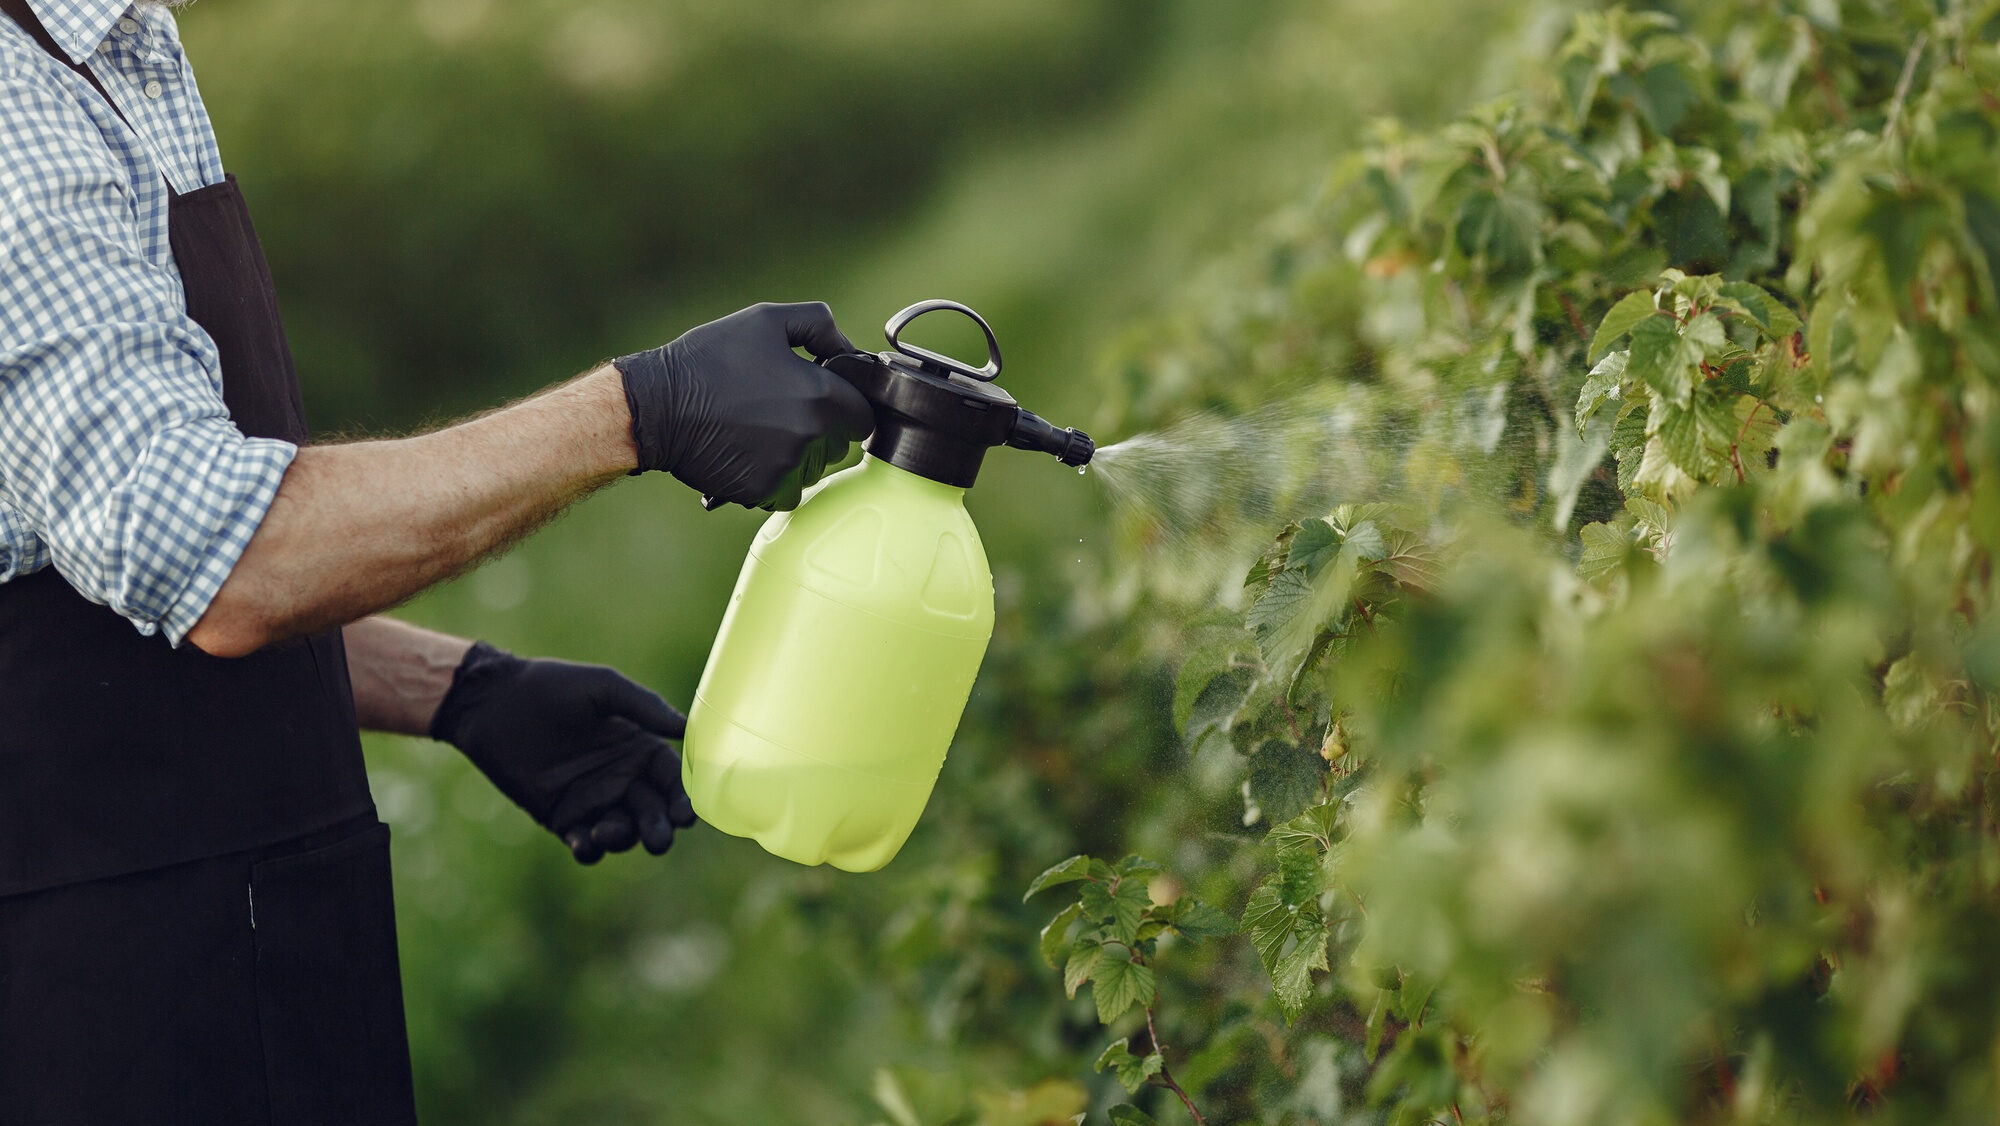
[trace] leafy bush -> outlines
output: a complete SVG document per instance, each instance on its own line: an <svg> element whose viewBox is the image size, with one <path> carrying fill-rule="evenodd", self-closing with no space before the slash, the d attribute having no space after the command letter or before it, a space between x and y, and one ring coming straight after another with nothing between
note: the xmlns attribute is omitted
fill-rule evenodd
<svg viewBox="0 0 2000 1126"><path fill-rule="evenodd" d="M1240 914L1242 931L1185 973L1148 978L1146 1024L1121 1041L1120 1079L1153 1080L1155 1010L1175 1012L1176 1083L1213 1121L1610 1122L1825 1120L1862 1112L1909 1123L1989 1117L2000 1092L2000 978L1988 953L2000 932L2000 847L1995 838L2000 624L1988 615L1999 521L2000 364L2000 6L1850 0L1584 13L1532 89L1428 134L1386 126L1313 205L1197 301L1209 309L1140 328L1109 370L1128 428L1164 423L1196 406L1218 427L1277 392L1337 405L1373 449L1345 483L1303 466L1259 495L1272 508L1326 491L1326 510L1298 509L1250 573L1236 612L1196 616L1185 630L1174 705L1192 780L1243 794L1240 832L1196 799L1155 803L1126 822L1139 847L1165 847L1176 880ZM1102 591L1137 630L1191 589L1177 557L1145 588ZM1185 528L1242 529L1244 492L1218 490L1169 514ZM1172 1113L1177 1103L1155 1089L1122 1116ZM1140 547L1162 518L1142 512L1126 529ZM1118 1032L1134 1022L1113 1004L1098 1012Z"/></svg>

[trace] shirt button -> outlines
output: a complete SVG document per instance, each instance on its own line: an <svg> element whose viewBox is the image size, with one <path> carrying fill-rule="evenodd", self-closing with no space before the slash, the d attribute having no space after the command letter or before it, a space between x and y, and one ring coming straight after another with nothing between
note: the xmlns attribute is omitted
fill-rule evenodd
<svg viewBox="0 0 2000 1126"><path fill-rule="evenodd" d="M150 99L156 99L160 98L163 92L163 86L159 81L155 80L146 82L143 88L143 92L146 97Z"/></svg>
<svg viewBox="0 0 2000 1126"><path fill-rule="evenodd" d="M118 30L127 35L136 34L141 30L140 25L136 20L129 18L123 18L117 23Z"/></svg>
<svg viewBox="0 0 2000 1126"><path fill-rule="evenodd" d="M114 49L111 43L108 39L99 44L96 49L97 53L103 55L110 55Z"/></svg>

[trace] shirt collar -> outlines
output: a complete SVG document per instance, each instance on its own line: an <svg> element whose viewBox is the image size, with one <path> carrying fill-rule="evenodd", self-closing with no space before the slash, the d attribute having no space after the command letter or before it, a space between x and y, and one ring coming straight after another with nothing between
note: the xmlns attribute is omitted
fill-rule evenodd
<svg viewBox="0 0 2000 1126"><path fill-rule="evenodd" d="M117 20L132 6L131 0L29 0L31 7L59 46L63 48L75 63L83 63L110 33Z"/></svg>

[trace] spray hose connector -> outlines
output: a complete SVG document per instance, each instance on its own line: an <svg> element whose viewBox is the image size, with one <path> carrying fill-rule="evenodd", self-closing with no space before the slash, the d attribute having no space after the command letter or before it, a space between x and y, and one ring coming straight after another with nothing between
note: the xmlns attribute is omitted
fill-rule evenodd
<svg viewBox="0 0 2000 1126"><path fill-rule="evenodd" d="M833 355L820 361L825 368L851 383L867 400L874 414L874 429L865 447L869 455L920 476L959 488L972 486L988 449L1003 446L1048 453L1070 467L1084 467L1095 454L1092 438L1075 429L1057 427L1019 406L1012 396L994 382L1001 370L1000 348L993 330L977 312L955 301L933 300L915 303L894 315L884 328L891 350L873 354L858 352ZM903 341L902 332L920 315L948 311L970 318L982 331L987 352L986 363L977 366Z"/></svg>
<svg viewBox="0 0 2000 1126"><path fill-rule="evenodd" d="M1064 465L1078 467L1087 465L1095 453L1095 442L1086 434L1073 428L1057 427L1027 409L1021 408L1006 444L1013 448L1047 453L1054 456Z"/></svg>

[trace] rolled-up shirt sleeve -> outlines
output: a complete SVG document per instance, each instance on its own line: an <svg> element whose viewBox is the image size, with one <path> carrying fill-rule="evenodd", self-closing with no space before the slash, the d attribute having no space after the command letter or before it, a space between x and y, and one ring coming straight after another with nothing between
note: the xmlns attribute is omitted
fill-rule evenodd
<svg viewBox="0 0 2000 1126"><path fill-rule="evenodd" d="M141 225L130 175L107 150L105 134L89 112L40 76L0 68L0 278L0 579L50 562L78 592L128 618L141 633L163 632L176 646L203 615L270 506L297 448L283 441L246 438L228 418L214 343L186 314L181 282L161 244L166 234Z"/></svg>

